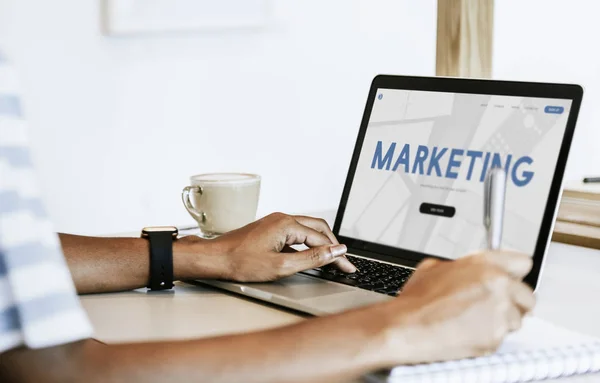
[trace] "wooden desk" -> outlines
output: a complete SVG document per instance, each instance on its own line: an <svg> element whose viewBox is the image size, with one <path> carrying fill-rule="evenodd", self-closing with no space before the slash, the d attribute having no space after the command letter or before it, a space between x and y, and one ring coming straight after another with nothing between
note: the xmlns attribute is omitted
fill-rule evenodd
<svg viewBox="0 0 600 383"><path fill-rule="evenodd" d="M96 338L107 343L112 343L159 340L187 339L251 331L285 325L303 320L306 316L207 287L178 283L173 293L148 293L143 289L129 292L83 296L81 300L96 330ZM600 251L552 242L537 294L538 300L535 315L564 327L600 337L600 255ZM559 380L562 382L590 382L600 380L598 375ZM324 218L331 218L330 213Z"/></svg>

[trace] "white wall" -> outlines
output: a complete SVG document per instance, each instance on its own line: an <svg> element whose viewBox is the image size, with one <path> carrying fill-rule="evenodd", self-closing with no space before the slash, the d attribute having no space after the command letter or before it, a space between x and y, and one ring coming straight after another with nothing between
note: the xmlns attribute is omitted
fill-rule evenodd
<svg viewBox="0 0 600 383"><path fill-rule="evenodd" d="M567 179L580 179L585 175L600 175L600 103L600 51L597 40L600 35L600 25L598 18L600 11L600 2L584 0L496 0L495 5L494 48L493 73L495 78L532 81L571 82L582 84L585 89L584 99L571 151L566 175Z"/></svg>
<svg viewBox="0 0 600 383"><path fill-rule="evenodd" d="M436 0L273 0L273 17L266 31L255 33L196 34L155 38L106 38L99 33L99 0L0 0L0 37L21 72L28 115L32 126L33 146L50 212L61 231L96 233L135 230L144 225L191 222L179 200L180 190L190 174L213 171L246 171L261 173L265 179L259 211L310 211L337 206L371 78L379 72L426 75L434 74ZM494 76L498 78L546 81L579 82L587 88L566 178L576 179L586 174L600 174L600 115L595 105L600 103L600 55L595 40L600 34L599 3L585 0L503 0L495 1Z"/></svg>
<svg viewBox="0 0 600 383"><path fill-rule="evenodd" d="M216 171L260 172L264 180L259 212L282 211L311 211L337 206L371 78L379 72L430 75L434 73L436 0L419 1L415 0L273 0L273 17L266 31L251 33L198 34L153 38L106 38L99 33L100 14L99 0L0 0L0 37L21 72L26 109L31 125L34 152L48 206L59 230L82 233L96 233L136 230L147 224L167 224L192 222L180 203L180 191L191 174Z"/></svg>

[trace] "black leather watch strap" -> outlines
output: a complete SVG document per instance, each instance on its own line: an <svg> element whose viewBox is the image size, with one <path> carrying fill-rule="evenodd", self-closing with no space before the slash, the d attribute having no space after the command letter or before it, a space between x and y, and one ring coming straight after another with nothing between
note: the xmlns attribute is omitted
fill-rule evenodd
<svg viewBox="0 0 600 383"><path fill-rule="evenodd" d="M170 289L174 286L173 281L174 277L173 273L173 242L174 240L172 232L151 232L147 234L150 247L150 276L148 288L152 290L161 290Z"/></svg>

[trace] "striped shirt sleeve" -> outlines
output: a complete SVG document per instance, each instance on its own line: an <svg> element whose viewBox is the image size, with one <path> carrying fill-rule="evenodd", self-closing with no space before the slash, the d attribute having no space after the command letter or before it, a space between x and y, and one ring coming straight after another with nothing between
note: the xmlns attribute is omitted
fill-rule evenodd
<svg viewBox="0 0 600 383"><path fill-rule="evenodd" d="M17 77L0 50L0 353L16 347L43 348L92 337L92 327L80 303L57 237L46 215L40 196L28 147L27 130L18 93Z"/></svg>

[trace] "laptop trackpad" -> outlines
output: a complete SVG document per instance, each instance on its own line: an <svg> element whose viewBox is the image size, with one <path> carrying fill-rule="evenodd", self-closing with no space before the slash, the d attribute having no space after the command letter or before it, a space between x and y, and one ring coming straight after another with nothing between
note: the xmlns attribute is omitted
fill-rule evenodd
<svg viewBox="0 0 600 383"><path fill-rule="evenodd" d="M342 293L350 291L355 291L355 288L302 275L298 274L272 282L266 283L247 283L246 286L270 293L276 295L292 299L299 300L334 294Z"/></svg>

